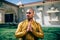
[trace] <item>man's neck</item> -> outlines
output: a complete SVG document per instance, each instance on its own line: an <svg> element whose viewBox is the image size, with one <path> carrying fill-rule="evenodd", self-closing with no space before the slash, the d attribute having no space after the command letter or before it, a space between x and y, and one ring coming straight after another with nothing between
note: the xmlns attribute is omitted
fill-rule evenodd
<svg viewBox="0 0 60 40"><path fill-rule="evenodd" d="M28 22L34 21L33 20L33 18L29 19L28 18Z"/></svg>

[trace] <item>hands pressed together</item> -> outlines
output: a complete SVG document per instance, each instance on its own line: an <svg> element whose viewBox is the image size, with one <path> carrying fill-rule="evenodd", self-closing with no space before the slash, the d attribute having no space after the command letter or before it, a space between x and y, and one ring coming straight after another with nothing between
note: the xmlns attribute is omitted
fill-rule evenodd
<svg viewBox="0 0 60 40"><path fill-rule="evenodd" d="M27 32L32 32L31 22L28 23Z"/></svg>

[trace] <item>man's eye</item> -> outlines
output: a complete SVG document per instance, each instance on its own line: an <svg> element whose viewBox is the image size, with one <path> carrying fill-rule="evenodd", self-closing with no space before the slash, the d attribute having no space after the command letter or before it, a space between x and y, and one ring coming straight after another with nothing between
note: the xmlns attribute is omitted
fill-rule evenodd
<svg viewBox="0 0 60 40"><path fill-rule="evenodd" d="M27 14L31 14L31 12L27 12Z"/></svg>

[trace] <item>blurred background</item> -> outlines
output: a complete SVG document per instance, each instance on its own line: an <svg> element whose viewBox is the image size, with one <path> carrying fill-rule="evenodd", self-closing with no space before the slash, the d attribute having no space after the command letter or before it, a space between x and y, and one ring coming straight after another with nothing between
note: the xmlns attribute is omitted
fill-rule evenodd
<svg viewBox="0 0 60 40"><path fill-rule="evenodd" d="M32 7L34 9L35 13L34 20L41 24L42 28L44 32L44 36L43 40L59 40L60 38L60 0L0 0L0 40L17 40L19 39L15 37L15 32L17 28L18 23L26 19L26 11L27 9ZM39 38L39 40L40 40L40 39Z"/></svg>

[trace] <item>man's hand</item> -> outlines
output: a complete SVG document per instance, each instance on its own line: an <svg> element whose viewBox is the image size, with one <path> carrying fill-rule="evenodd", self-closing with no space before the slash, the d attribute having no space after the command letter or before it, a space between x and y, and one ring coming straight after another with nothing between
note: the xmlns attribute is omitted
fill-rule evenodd
<svg viewBox="0 0 60 40"><path fill-rule="evenodd" d="M30 24L29 22L27 29L27 33L28 31L32 32L31 22Z"/></svg>
<svg viewBox="0 0 60 40"><path fill-rule="evenodd" d="M29 30L29 25L27 28L27 33Z"/></svg>
<svg viewBox="0 0 60 40"><path fill-rule="evenodd" d="M31 32L32 32L32 28L31 25L29 29L30 31Z"/></svg>

